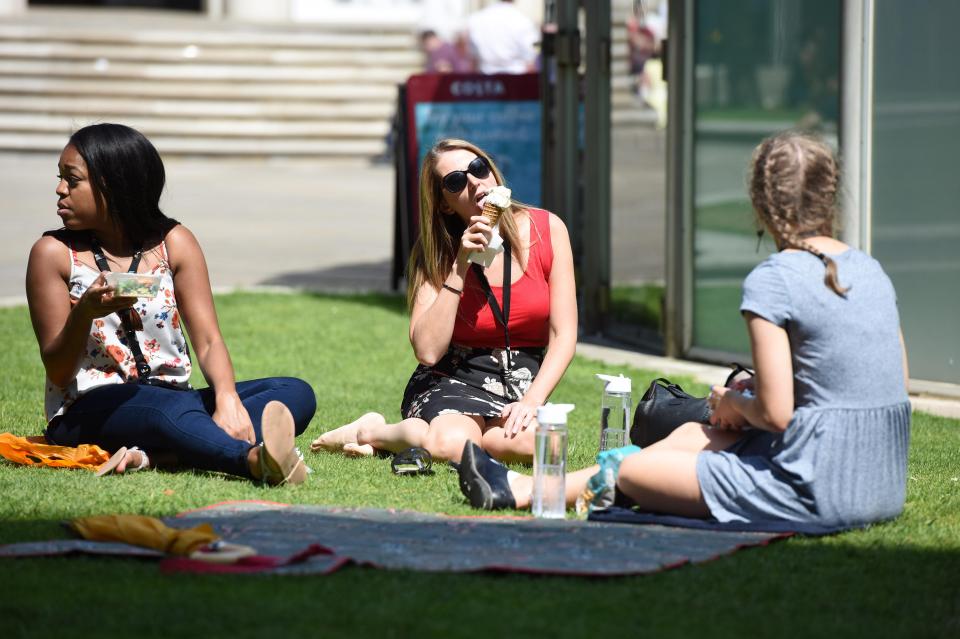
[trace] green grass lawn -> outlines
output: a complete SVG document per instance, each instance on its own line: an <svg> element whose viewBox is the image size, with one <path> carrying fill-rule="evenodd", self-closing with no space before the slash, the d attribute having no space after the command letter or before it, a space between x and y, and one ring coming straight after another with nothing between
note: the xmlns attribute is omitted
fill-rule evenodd
<svg viewBox="0 0 960 639"><path fill-rule="evenodd" d="M914 420L907 502L904 514L895 522L821 539L791 539L710 562L642 577L593 579L485 574L427 574L348 567L330 576L301 577L161 575L154 561L88 558L0 560L0 633L1 637L140 636L250 637L287 636L542 636L663 636L674 637L767 636L960 637L960 422L918 414ZM221 321L240 379L282 374L301 376L312 384L318 396L318 414L298 443L305 449L316 434L372 409L396 419L403 387L414 364L406 336L406 316L398 297L235 294L216 298ZM213 474L149 472L96 479L88 472L22 468L0 461L0 543L64 537L60 522L75 516L127 512L164 516L227 499L265 499L292 503L387 507L456 514L470 513L450 472L415 478L393 478L386 459L355 460L306 452L315 473L305 486L265 489L243 480ZM42 370L25 308L0 309L4 383L0 387L0 431L37 435L42 429ZM616 369L577 357L552 399L578 404L571 421L570 465L577 468L590 462L596 447L600 389L592 374ZM639 390L658 372L627 370ZM678 378L683 386L699 393L706 388Z"/></svg>

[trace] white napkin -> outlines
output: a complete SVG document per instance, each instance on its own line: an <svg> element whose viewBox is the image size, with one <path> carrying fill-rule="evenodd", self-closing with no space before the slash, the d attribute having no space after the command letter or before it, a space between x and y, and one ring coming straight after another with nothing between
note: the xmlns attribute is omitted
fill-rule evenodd
<svg viewBox="0 0 960 639"><path fill-rule="evenodd" d="M484 251L471 253L467 258L469 262L478 264L485 268L489 267L497 255L503 251L503 240L499 233L499 223L492 230L490 242Z"/></svg>

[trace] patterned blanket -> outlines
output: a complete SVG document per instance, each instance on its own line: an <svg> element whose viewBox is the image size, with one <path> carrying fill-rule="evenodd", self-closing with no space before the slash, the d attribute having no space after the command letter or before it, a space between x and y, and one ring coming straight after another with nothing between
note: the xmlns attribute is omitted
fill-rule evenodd
<svg viewBox="0 0 960 639"><path fill-rule="evenodd" d="M165 571L295 574L327 574L349 563L386 569L459 572L496 571L591 576L613 576L651 573L685 564L703 562L748 546L761 545L788 535L781 533L703 530L654 525L637 525L569 520L539 520L527 517L458 517L412 512L277 504L265 502L225 502L164 520L172 527L190 527L208 521L225 541L253 547L258 555L227 566L181 558L166 558L160 563ZM0 557L97 551L96 542L63 540L29 544L14 544L0 548ZM109 552L115 555L123 544L109 544ZM131 547L141 557L142 550Z"/></svg>

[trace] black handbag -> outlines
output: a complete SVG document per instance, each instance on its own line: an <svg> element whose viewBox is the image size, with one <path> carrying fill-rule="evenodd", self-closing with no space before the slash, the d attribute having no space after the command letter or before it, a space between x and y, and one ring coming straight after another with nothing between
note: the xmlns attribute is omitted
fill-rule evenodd
<svg viewBox="0 0 960 639"><path fill-rule="evenodd" d="M706 399L691 396L678 385L665 378L658 378L653 380L637 405L630 433L630 442L643 448L664 438L679 426L687 422L708 422L711 412Z"/></svg>
<svg viewBox="0 0 960 639"><path fill-rule="evenodd" d="M678 385L665 378L658 378L653 380L637 405L630 433L630 442L643 448L664 438L681 425L688 422L708 423L711 413L707 399L691 396ZM723 384L728 387L741 378L743 373L753 377L754 372L737 364L733 364L734 369Z"/></svg>

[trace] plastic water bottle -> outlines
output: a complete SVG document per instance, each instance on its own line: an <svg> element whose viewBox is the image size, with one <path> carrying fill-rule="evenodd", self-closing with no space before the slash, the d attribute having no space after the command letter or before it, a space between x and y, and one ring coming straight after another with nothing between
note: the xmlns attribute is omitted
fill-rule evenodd
<svg viewBox="0 0 960 639"><path fill-rule="evenodd" d="M567 425L567 413L573 410L575 406L571 404L548 404L538 408L538 424L535 434L535 443L533 477L532 512L535 517L561 519L565 517L566 512L565 489L565 472L568 434Z"/></svg>
<svg viewBox="0 0 960 639"><path fill-rule="evenodd" d="M597 377L605 382L601 405L600 434L599 448L601 452L627 445L628 433L632 410L631 387L631 379L622 375L616 376L597 374Z"/></svg>

